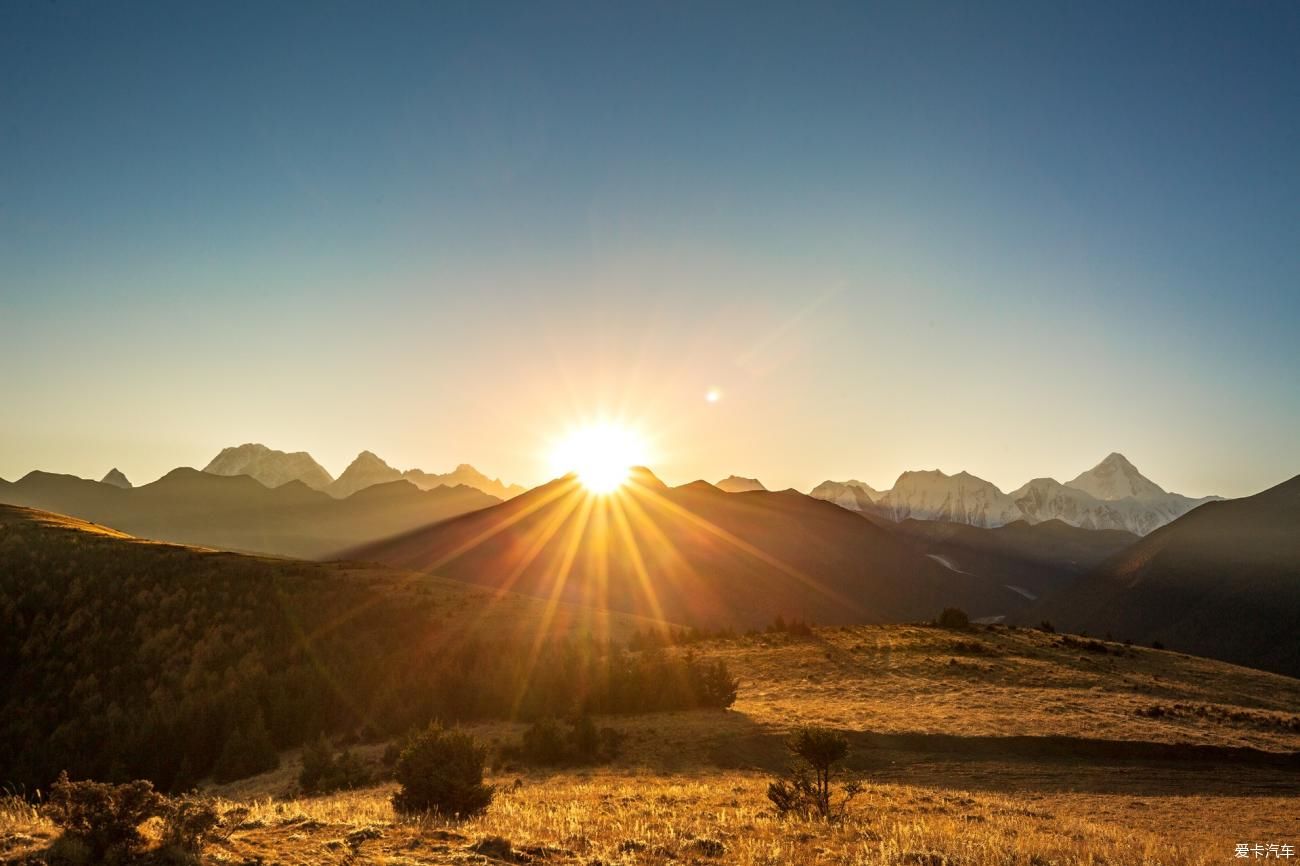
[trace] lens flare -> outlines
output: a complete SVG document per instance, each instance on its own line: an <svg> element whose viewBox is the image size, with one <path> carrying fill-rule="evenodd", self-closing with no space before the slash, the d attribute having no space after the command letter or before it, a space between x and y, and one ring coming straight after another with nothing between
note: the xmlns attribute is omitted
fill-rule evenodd
<svg viewBox="0 0 1300 866"><path fill-rule="evenodd" d="M571 430L556 446L551 456L552 470L557 474L576 473L581 484L591 493L604 494L615 491L625 483L633 467L647 463L645 443L641 436L631 429L612 423L599 423Z"/></svg>

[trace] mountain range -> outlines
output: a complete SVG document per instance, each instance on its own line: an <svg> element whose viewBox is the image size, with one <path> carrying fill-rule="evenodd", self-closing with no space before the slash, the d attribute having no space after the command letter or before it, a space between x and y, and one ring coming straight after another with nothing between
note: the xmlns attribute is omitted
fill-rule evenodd
<svg viewBox="0 0 1300 866"><path fill-rule="evenodd" d="M950 475L938 470L902 472L892 489L880 492L859 481L827 481L812 490L811 495L856 511L897 522L909 519L946 521L991 529L1018 521L1033 523L1056 520L1085 529L1121 530L1139 535L1146 535L1202 504L1220 499L1213 496L1195 499L1166 491L1145 477L1122 454L1112 453L1096 466L1064 484L1050 478L1037 478L1008 494L990 482L963 471Z"/></svg>
<svg viewBox="0 0 1300 866"><path fill-rule="evenodd" d="M468 464L460 464L451 472L443 474L429 473L419 469L397 470L370 451L362 451L336 480L307 452L282 452L258 443L248 443L243 445L224 448L202 471L223 476L247 475L272 488L297 480L315 490L323 491L337 498L345 498L367 487L402 480L408 481L422 490L463 485L475 488L499 499L508 499L524 491L523 487L490 478Z"/></svg>
<svg viewBox="0 0 1300 866"><path fill-rule="evenodd" d="M41 509L97 523L137 536L171 542L304 558L323 558L343 548L395 535L442 519L499 503L498 499L470 486L438 487L426 491L405 480L373 485L341 500L295 479L272 488L247 475L225 476L180 467L150 484L124 488L113 483L36 471L14 482L0 482L0 503Z"/></svg>

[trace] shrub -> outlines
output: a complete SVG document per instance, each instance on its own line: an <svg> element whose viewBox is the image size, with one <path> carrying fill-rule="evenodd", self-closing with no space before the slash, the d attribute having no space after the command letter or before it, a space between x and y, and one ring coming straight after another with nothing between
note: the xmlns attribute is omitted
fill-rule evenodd
<svg viewBox="0 0 1300 866"><path fill-rule="evenodd" d="M162 850L170 854L173 860L196 860L205 844L217 836L222 824L221 816L212 800L190 795L169 799L163 806Z"/></svg>
<svg viewBox="0 0 1300 866"><path fill-rule="evenodd" d="M434 811L447 816L468 817L486 810L494 797L494 789L482 782L487 750L475 742L471 736L462 732L446 731L434 724L414 738L398 759L394 776L401 787L393 797L393 806L402 813Z"/></svg>
<svg viewBox="0 0 1300 866"><path fill-rule="evenodd" d="M970 625L970 621L968 616L962 609L950 607L944 609L939 616L936 623L941 627L949 629L967 629Z"/></svg>
<svg viewBox="0 0 1300 866"><path fill-rule="evenodd" d="M1055 633L1056 630L1053 624L1048 620L1043 620L1038 627L1039 630L1046 633Z"/></svg>
<svg viewBox="0 0 1300 866"><path fill-rule="evenodd" d="M568 750L566 740L558 722L552 718L543 718L533 723L524 733L522 743L522 757L529 762L545 765L554 765L565 763L568 758Z"/></svg>
<svg viewBox="0 0 1300 866"><path fill-rule="evenodd" d="M691 679L692 689L696 696L697 705L722 709L728 708L735 702L738 692L739 680L731 675L723 660L717 660L711 664L698 663L692 656L688 656L686 662Z"/></svg>
<svg viewBox="0 0 1300 866"><path fill-rule="evenodd" d="M314 794L361 787L369 782L370 776L360 760L346 748L336 756L327 740L322 734L317 740L304 748L302 758L302 769L299 775L299 785L306 794Z"/></svg>
<svg viewBox="0 0 1300 866"><path fill-rule="evenodd" d="M566 764L588 765L606 762L615 759L621 749L623 734L609 727L598 729L590 717L583 715L567 722L569 730L565 732L558 721L549 717L538 720L525 731L520 746L504 749L505 756L519 759L532 764L551 766Z"/></svg>
<svg viewBox="0 0 1300 866"><path fill-rule="evenodd" d="M107 863L128 861L141 850L145 841L138 830L141 823L163 813L165 798L154 790L151 783L141 780L119 785L87 781L72 782L64 771L50 789L46 814L61 828L74 846L84 846L92 862Z"/></svg>
<svg viewBox="0 0 1300 866"><path fill-rule="evenodd" d="M855 780L842 785L843 798L837 807L832 806L832 779L836 771L836 766L846 758L849 752L849 744L842 734L826 729L805 727L797 731L787 743L787 749L803 763L769 784L767 796L781 815L799 815L803 817L816 817L826 820L842 818L849 802L861 791L861 785Z"/></svg>

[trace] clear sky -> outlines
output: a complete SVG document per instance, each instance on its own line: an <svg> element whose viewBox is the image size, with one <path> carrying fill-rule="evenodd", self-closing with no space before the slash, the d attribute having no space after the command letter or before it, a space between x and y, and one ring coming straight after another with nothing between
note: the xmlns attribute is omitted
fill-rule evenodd
<svg viewBox="0 0 1300 866"><path fill-rule="evenodd" d="M852 476L885 487L907 468L967 469L1009 490L1037 475L1066 479L1119 450L1156 482L1185 494L1249 494L1300 472L1300 10L1297 2L753 3L90 3L17 1L0 4L0 478L40 468L97 477L116 465L138 483L247 440L312 453L335 474L363 447L399 466L444 471L463 461L522 484L545 480L547 441L577 421L606 414L631 419L650 437L657 471L671 482L744 473L781 488Z"/></svg>

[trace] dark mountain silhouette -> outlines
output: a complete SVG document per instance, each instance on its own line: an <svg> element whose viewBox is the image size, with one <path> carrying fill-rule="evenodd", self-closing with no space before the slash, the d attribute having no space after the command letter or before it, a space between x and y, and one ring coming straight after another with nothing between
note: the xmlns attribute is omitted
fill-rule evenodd
<svg viewBox="0 0 1300 866"><path fill-rule="evenodd" d="M182 467L149 484L127 489L66 475L33 472L7 487L0 487L0 500L81 518L139 536L180 543L308 558L323 558L343 548L395 535L433 522L496 504L499 500L470 487L440 487L424 492L404 480L372 487L340 500L296 480L270 489L247 475L223 476Z"/></svg>
<svg viewBox="0 0 1300 866"><path fill-rule="evenodd" d="M1092 530L1075 527L1056 519L1035 524L1019 521L993 528L982 528L959 523L909 519L897 524L884 524L919 552L957 571L997 580L1028 598L1043 598L1137 541L1139 536L1121 530Z"/></svg>
<svg viewBox="0 0 1300 866"><path fill-rule="evenodd" d="M669 490L647 470L638 470L624 489L608 497L590 496L572 476L558 479L500 505L348 552L346 556L430 572L488 586L700 625L763 626L778 615L807 618L820 623L877 622L933 618L945 605L961 606L974 616L1004 613L1027 605L1027 600L992 580L953 572L857 514L794 491L728 494L702 481Z"/></svg>
<svg viewBox="0 0 1300 866"><path fill-rule="evenodd" d="M1040 612L1061 627L1146 642L1158 640L1167 647L1300 677L1300 512L1300 480L1299 476L1263 492L1246 498L1204 504L1139 541L1044 602Z"/></svg>

